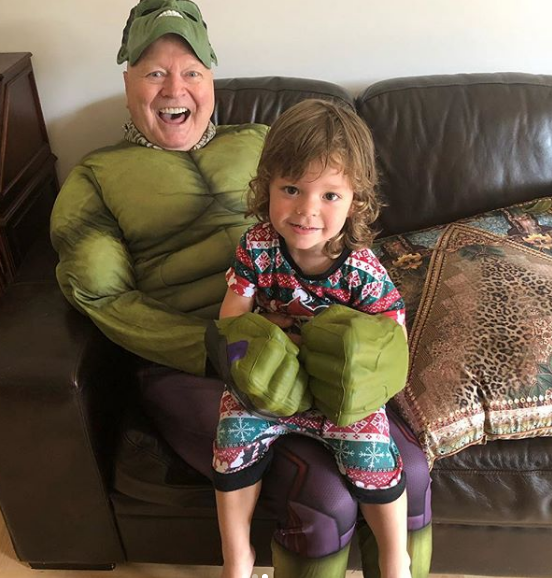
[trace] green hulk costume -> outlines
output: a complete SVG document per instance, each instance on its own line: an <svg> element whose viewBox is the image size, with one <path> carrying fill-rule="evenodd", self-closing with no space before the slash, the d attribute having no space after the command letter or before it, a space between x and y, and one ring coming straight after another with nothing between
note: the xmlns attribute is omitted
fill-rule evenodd
<svg viewBox="0 0 552 578"><path fill-rule="evenodd" d="M213 139L213 126L208 126L204 138L190 151L163 151L138 133L133 140L99 150L87 156L69 175L55 204L51 226L52 242L60 257L57 274L62 291L72 305L91 318L104 334L119 345L143 358L197 376L204 376L206 363L204 337L208 321L216 318L226 287L224 276L242 234L251 223L244 218L244 198L248 183L254 174L268 127L259 125L219 126ZM186 40L200 61L208 68L216 61L199 8L188 0L141 0L132 10L124 32L118 62L136 63L145 49L164 34L176 34ZM275 539L272 544L275 578L339 578L345 576L349 547L346 540L328 550L331 554L308 552L298 556ZM427 577L431 548L431 525L411 534L423 538L421 547L415 546L411 554L414 578ZM377 574L377 550L365 526L359 535L366 576ZM279 479L273 483L281 493L286 488ZM356 508L350 497L346 495L347 504L353 508L353 522ZM326 466L330 480L339 476ZM211 455L204 455L203 459L210 469ZM218 407L212 407L213 415L218 417ZM308 530L308 517L302 521Z"/></svg>

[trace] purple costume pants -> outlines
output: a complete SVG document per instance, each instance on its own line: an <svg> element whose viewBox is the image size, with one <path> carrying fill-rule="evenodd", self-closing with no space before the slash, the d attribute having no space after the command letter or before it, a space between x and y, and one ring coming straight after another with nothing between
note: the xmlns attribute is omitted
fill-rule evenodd
<svg viewBox="0 0 552 578"><path fill-rule="evenodd" d="M322 557L339 551L351 540L358 515L358 504L351 495L331 453L318 441L303 436L285 435L275 443L270 472L263 480L261 500L278 518L278 528L274 537L284 548L306 557ZM210 479L212 478L212 451L219 415L219 405L223 389L222 381L214 378L201 378L160 366L148 366L139 372L144 408L166 440L187 463ZM430 500L430 479L426 460L414 436L400 419L388 410L391 434L401 454L407 483L409 530L421 529L431 521Z"/></svg>

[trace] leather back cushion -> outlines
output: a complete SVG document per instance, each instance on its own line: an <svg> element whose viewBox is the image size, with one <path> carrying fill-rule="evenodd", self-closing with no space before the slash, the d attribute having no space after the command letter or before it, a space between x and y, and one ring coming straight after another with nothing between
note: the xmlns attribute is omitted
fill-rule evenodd
<svg viewBox="0 0 552 578"><path fill-rule="evenodd" d="M248 78L219 79L215 81L216 103L212 120L216 124L237 124L254 122L271 125L281 113L295 104L308 98L317 98L335 100L354 107L353 99L345 89L335 84L319 80L285 77L256 77Z"/></svg>
<svg viewBox="0 0 552 578"><path fill-rule="evenodd" d="M552 76L511 73L439 75L393 79L374 84L355 99L342 87L326 81L284 77L237 78L215 80L216 102L213 120L216 124L227 124L255 122L271 125L284 110L306 98L328 98L352 105L373 131L381 174L381 191L388 205L383 211L380 226L384 235L442 224L493 209L552 194Z"/></svg>
<svg viewBox="0 0 552 578"><path fill-rule="evenodd" d="M550 194L552 190L552 77L513 73L415 77L389 80L372 85L356 99L356 108L372 130L379 159L382 179L381 189L388 203L381 220L384 234L408 231L445 223L482 212Z"/></svg>

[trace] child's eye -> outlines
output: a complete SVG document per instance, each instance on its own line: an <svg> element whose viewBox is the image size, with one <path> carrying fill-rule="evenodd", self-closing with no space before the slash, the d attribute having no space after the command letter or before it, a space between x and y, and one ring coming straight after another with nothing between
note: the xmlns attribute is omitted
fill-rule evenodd
<svg viewBox="0 0 552 578"><path fill-rule="evenodd" d="M287 194L293 196L299 193L297 187L289 185L287 187L286 185L283 189Z"/></svg>
<svg viewBox="0 0 552 578"><path fill-rule="evenodd" d="M331 201L335 201L339 199L340 198L338 194L331 192L329 192L324 194L324 198L327 200Z"/></svg>

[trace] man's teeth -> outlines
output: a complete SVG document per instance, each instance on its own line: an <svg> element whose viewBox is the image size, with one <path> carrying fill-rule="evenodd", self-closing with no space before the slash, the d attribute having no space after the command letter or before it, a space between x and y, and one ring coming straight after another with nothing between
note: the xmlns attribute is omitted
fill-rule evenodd
<svg viewBox="0 0 552 578"><path fill-rule="evenodd" d="M166 114L178 114L187 113L188 109L184 107L175 108L171 107L168 107L160 109L160 112Z"/></svg>
<svg viewBox="0 0 552 578"><path fill-rule="evenodd" d="M174 10L166 10L158 15L156 18L164 17L168 16L175 17L183 18L183 15L178 12Z"/></svg>

